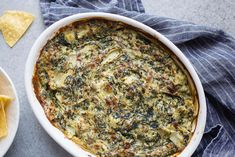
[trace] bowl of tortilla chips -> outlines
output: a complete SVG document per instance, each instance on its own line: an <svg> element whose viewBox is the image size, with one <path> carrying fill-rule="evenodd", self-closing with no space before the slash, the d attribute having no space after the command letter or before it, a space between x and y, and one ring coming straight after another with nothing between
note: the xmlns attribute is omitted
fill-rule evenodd
<svg viewBox="0 0 235 157"><path fill-rule="evenodd" d="M16 90L10 78L4 70L0 67L0 156L3 156L7 151L11 145L14 139L15 135L16 134L19 122L19 101L18 99Z"/></svg>

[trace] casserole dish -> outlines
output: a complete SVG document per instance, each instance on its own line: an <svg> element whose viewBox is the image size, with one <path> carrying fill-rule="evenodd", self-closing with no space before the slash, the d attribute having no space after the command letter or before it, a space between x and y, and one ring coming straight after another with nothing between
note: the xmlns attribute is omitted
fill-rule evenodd
<svg viewBox="0 0 235 157"><path fill-rule="evenodd" d="M34 112L40 123L53 139L58 143L70 153L75 156L81 156L92 155L92 154L84 150L70 140L66 138L64 138L64 134L54 127L47 118L42 107L35 94L35 90L32 82L34 74L35 69L35 65L39 57L40 52L50 39L55 36L58 30L74 22L80 21L86 19L92 19L96 18L108 20L113 21L118 21L124 23L144 32L160 41L164 45L174 54L187 72L190 76L192 83L194 84L197 95L198 105L198 111L195 111L198 113L194 132L188 144L178 156L189 156L193 153L200 141L204 130L206 118L206 107L205 98L202 86L200 81L192 65L183 54L176 46L163 36L159 33L145 25L138 22L134 20L122 16L105 13L84 13L71 16L63 19L57 22L45 30L39 37L36 41L32 48L27 61L26 65L25 78L25 82L27 94L32 108Z"/></svg>

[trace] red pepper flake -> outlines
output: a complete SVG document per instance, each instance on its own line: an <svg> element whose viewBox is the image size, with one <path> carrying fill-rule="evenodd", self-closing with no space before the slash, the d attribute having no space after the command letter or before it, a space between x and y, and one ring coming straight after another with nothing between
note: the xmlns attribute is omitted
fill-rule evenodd
<svg viewBox="0 0 235 157"><path fill-rule="evenodd" d="M129 144L131 143L125 143L124 146L125 149L129 149L131 145Z"/></svg>
<svg viewBox="0 0 235 157"><path fill-rule="evenodd" d="M153 76L153 74L151 70L148 74L148 75L146 79L147 82L150 82L152 80Z"/></svg>
<svg viewBox="0 0 235 157"><path fill-rule="evenodd" d="M81 61L81 57L80 59L81 54L78 54L77 57L77 61Z"/></svg>
<svg viewBox="0 0 235 157"><path fill-rule="evenodd" d="M115 97L111 97L113 98L106 98L105 100L106 104L110 106L115 106L113 107L117 106L118 102L117 103L117 98Z"/></svg>
<svg viewBox="0 0 235 157"><path fill-rule="evenodd" d="M155 58L155 59L159 59L160 57L160 55L155 52L153 55Z"/></svg>
<svg viewBox="0 0 235 157"><path fill-rule="evenodd" d="M172 83L171 82L167 88L171 94L174 94L177 90L176 86Z"/></svg>
<svg viewBox="0 0 235 157"><path fill-rule="evenodd" d="M123 69L122 68L118 68L118 72L119 74L123 72Z"/></svg>
<svg viewBox="0 0 235 157"><path fill-rule="evenodd" d="M115 135L111 135L111 139L114 140L116 140L116 136Z"/></svg>
<svg viewBox="0 0 235 157"><path fill-rule="evenodd" d="M97 130L99 129L95 128L92 130L96 133L99 131ZM96 119L95 118L95 120L96 120Z"/></svg>
<svg viewBox="0 0 235 157"><path fill-rule="evenodd" d="M176 128L178 128L178 123L174 121L173 123L172 121L172 125Z"/></svg>
<svg viewBox="0 0 235 157"><path fill-rule="evenodd" d="M117 106L118 102L117 104L117 98L114 96L112 99L112 104L115 106Z"/></svg>
<svg viewBox="0 0 235 157"><path fill-rule="evenodd" d="M96 149L99 149L100 146L96 144L97 145L94 145L95 150Z"/></svg>
<svg viewBox="0 0 235 157"><path fill-rule="evenodd" d="M87 142L90 146L94 141L93 140L89 138L87 141Z"/></svg>
<svg viewBox="0 0 235 157"><path fill-rule="evenodd" d="M107 105L111 106L112 105L112 101L108 98L106 98L105 101Z"/></svg>
<svg viewBox="0 0 235 157"><path fill-rule="evenodd" d="M112 92L112 86L109 84L107 84L104 89L106 90L104 91L108 91L106 92L110 93Z"/></svg>
<svg viewBox="0 0 235 157"><path fill-rule="evenodd" d="M95 58L95 62L99 63L100 62L102 61L103 54L102 56L101 54L99 55Z"/></svg>
<svg viewBox="0 0 235 157"><path fill-rule="evenodd" d="M94 63L89 63L87 66L88 67L93 68L97 65Z"/></svg>

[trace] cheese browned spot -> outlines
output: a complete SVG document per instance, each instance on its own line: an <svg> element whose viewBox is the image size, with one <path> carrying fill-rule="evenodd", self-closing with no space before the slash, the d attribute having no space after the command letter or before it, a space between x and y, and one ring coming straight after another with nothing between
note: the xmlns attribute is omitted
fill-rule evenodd
<svg viewBox="0 0 235 157"><path fill-rule="evenodd" d="M34 78L33 82L37 97L40 101L49 120L69 138L85 149L98 156L168 156L178 154L182 151L189 142L194 130L195 121L198 109L194 86L191 82L187 72L173 54L157 40L139 31L132 27L119 22L108 21L99 19L93 19L91 20L77 22L65 27L58 32L55 37L48 41L42 50L36 65Z"/></svg>

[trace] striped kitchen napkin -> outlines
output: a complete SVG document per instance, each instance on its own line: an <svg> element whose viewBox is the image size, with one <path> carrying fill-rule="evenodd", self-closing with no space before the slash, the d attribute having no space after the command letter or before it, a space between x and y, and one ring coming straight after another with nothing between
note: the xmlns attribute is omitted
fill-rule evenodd
<svg viewBox="0 0 235 157"><path fill-rule="evenodd" d="M215 157L231 157L235 156L235 39L228 35L224 31L208 27L198 25L188 22L181 21L169 18L146 14L143 6L140 0L40 0L41 9L44 19L45 25L48 26L56 21L73 14L87 12L105 12L117 14L129 17L141 22L151 27L164 35L180 48L180 50L184 53L194 66L202 82L205 91L208 110L207 113L207 119L205 131L201 143L193 155L194 156L202 156L206 157L210 156Z"/></svg>

